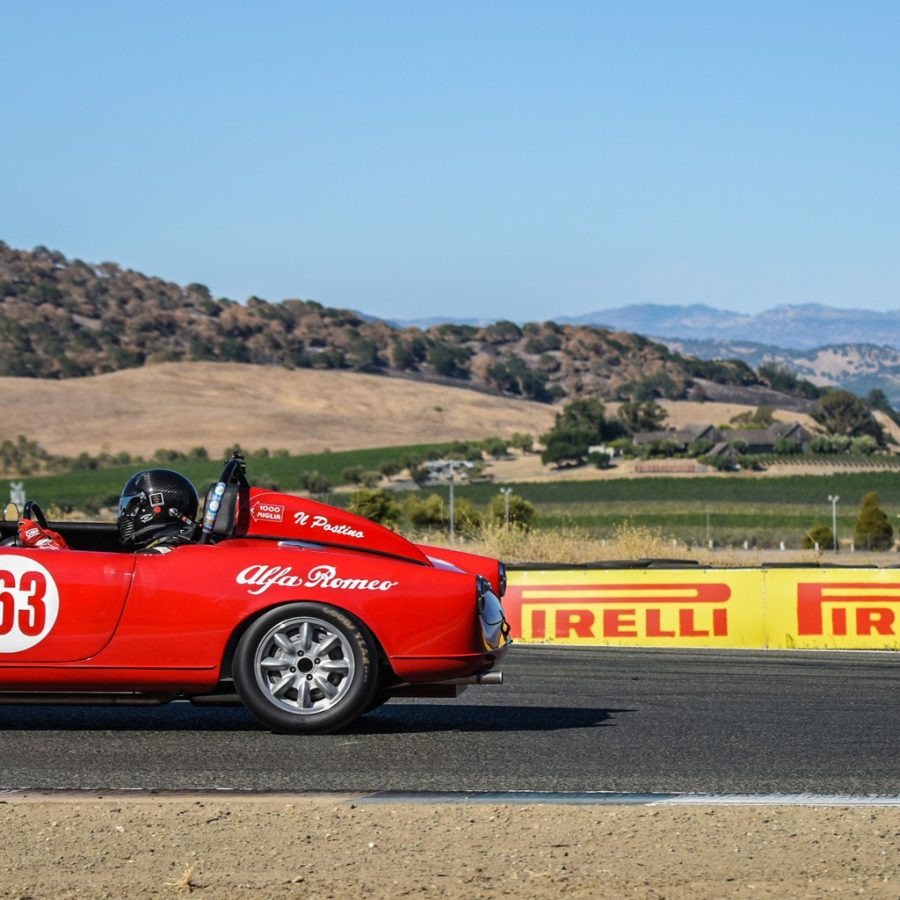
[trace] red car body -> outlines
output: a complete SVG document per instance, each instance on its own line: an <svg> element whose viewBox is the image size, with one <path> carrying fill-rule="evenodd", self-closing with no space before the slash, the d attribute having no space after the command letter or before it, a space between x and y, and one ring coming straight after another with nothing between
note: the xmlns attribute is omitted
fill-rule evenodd
<svg viewBox="0 0 900 900"><path fill-rule="evenodd" d="M254 488L244 491L231 533L214 542L186 545L164 555L127 553L116 549L114 526L54 523L74 549L54 551L0 545L0 702L130 700L231 699L235 653L250 660L251 650L242 648L242 639L264 617L274 622L268 651L259 650L237 690L240 699L271 728L289 731L334 730L393 695L455 695L462 684L481 682L508 649L508 629L499 600L505 586L502 566L495 560L448 549L417 546L391 530L343 510L300 497ZM255 692L254 681L279 709L280 719L271 720L266 707L247 703L247 691ZM325 696L343 691L361 668L366 668L366 684L345 703ZM313 668L302 685L302 641L323 659L322 671ZM294 679L286 697L275 692L276 675ZM327 636L343 645L343 654L325 647ZM354 664L356 635L367 648ZM278 631L280 611L290 626Z"/></svg>

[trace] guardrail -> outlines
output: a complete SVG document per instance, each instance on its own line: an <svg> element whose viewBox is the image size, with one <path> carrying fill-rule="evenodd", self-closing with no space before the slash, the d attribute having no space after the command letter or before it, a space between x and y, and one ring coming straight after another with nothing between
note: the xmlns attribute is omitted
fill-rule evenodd
<svg viewBox="0 0 900 900"><path fill-rule="evenodd" d="M775 565L741 569L707 568L690 563L652 560L599 567L511 567L504 605L515 639L526 642L550 642L599 646L848 649L900 650L900 568L862 568L841 566Z"/></svg>

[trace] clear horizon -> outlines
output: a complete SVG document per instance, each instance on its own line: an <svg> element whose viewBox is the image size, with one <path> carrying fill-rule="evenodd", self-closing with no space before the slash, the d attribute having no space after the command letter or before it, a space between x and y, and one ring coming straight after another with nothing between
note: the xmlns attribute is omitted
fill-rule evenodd
<svg viewBox="0 0 900 900"><path fill-rule="evenodd" d="M900 310L900 186L894 172L900 149L898 98L900 6L885 2L728 5L713 3L490 2L429 5L408 2L289 3L163 2L147 8L97 0L76 4L12 0L4 5L6 45L0 66L7 87L4 138L0 145L0 239L21 250L41 244L96 264L106 260L178 283L205 282L217 297L300 297L389 319L456 318L539 320L647 303L669 306L699 304L743 314L805 303L880 312Z"/></svg>

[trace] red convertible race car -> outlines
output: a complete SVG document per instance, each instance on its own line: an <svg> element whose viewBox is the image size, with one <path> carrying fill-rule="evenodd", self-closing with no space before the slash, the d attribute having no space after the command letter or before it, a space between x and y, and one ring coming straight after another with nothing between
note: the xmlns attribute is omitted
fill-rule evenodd
<svg viewBox="0 0 900 900"><path fill-rule="evenodd" d="M20 546L13 522L0 523L0 703L153 703L186 698L198 703L239 703L276 732L325 733L339 729L393 696L456 696L467 684L502 683L501 673L491 671L511 643L500 599L505 589L505 568L498 561L455 550L418 545L368 519L309 499L250 486L235 459L205 496L203 538L166 554L127 553L119 545L115 524L54 522L70 549L51 551ZM42 513L32 504L25 514L40 521Z"/></svg>

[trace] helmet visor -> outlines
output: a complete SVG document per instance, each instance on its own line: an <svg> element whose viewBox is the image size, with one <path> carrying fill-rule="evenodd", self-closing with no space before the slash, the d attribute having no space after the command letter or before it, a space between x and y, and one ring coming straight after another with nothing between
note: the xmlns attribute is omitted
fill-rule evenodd
<svg viewBox="0 0 900 900"><path fill-rule="evenodd" d="M127 495L122 495L119 502L119 516L134 516L147 498L144 492Z"/></svg>

